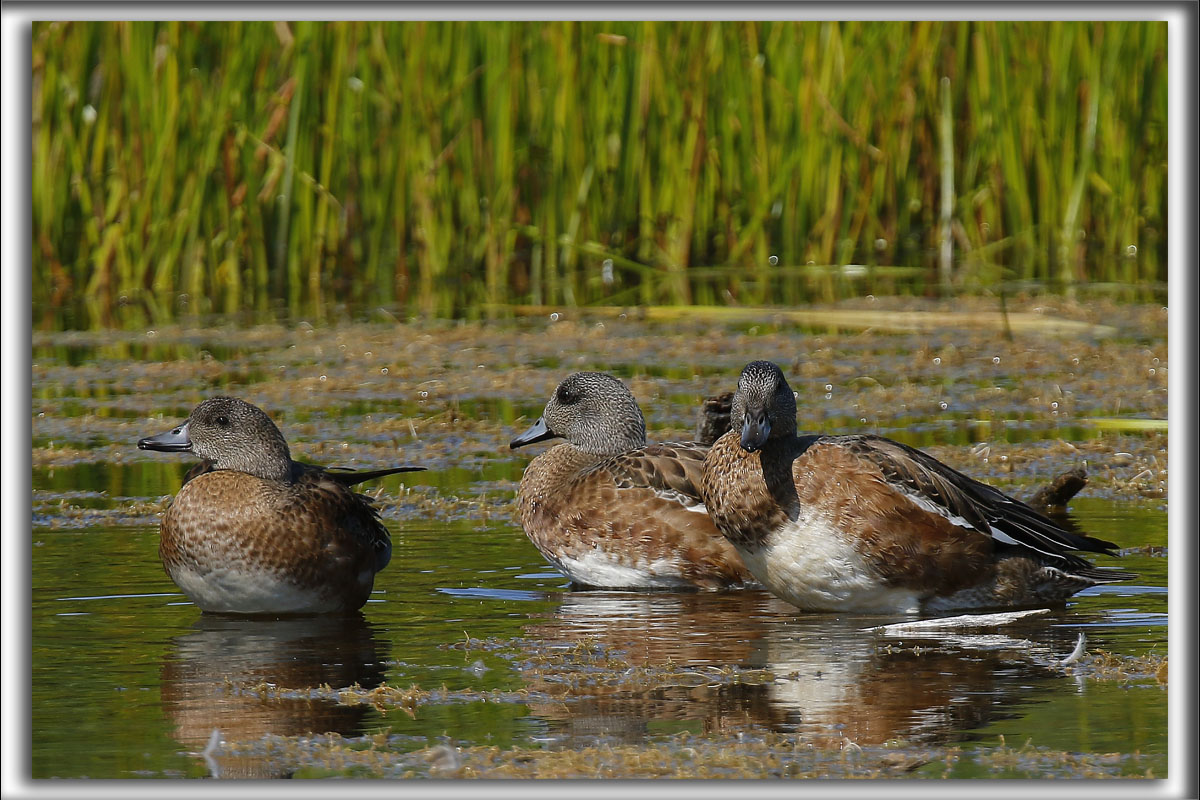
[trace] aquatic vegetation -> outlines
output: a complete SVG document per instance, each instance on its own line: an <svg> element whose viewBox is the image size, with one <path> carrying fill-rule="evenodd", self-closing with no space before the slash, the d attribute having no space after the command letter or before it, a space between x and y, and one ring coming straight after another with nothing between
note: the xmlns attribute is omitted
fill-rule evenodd
<svg viewBox="0 0 1200 800"><path fill-rule="evenodd" d="M1138 424L1167 418L1168 353L1162 307L1034 299L1012 304L1013 312L1080 322L1081 330L1061 337L1021 333L1012 344L997 340L993 330L971 328L908 332L811 330L781 322L765 324L654 323L630 319L523 320L491 323L347 323L329 327L262 325L237 330L172 326L138 333L119 331L34 333L31 459L37 481L32 510L39 526L152 524L189 464L155 459L130 447L147 429L169 425L210 394L237 394L270 411L287 428L297 460L365 469L384 467L399 460L428 466L432 473L382 481L369 489L387 520L507 520L526 458L509 452L507 442L541 412L540 401L570 369L613 371L629 384L645 411L652 441L692 439L697 408L704 397L728 390L749 352L787 353L801 401L800 429L879 433L922 448L956 469L978 476L1020 497L1068 467L1086 464L1089 482L1083 496L1164 501L1169 470L1166 430ZM860 303L918 317L937 317L952 304L882 298ZM1117 428L1092 426L1092 418L1117 414L1132 424ZM954 301L953 307L969 314L987 306L984 301ZM1087 334L1102 320L1117 332L1112 336ZM79 494L75 483L86 474L89 494Z"/></svg>
<svg viewBox="0 0 1200 800"><path fill-rule="evenodd" d="M1072 672L1092 679L1114 681L1123 683L1143 681L1149 676L1154 678L1157 683L1165 687L1168 681L1168 656L1152 652L1136 656L1128 656L1099 650L1087 654Z"/></svg>
<svg viewBox="0 0 1200 800"><path fill-rule="evenodd" d="M921 747L915 748L861 747L848 739L834 747L816 747L799 736L757 731L727 737L680 734L646 746L614 744L567 750L527 748L504 749L494 746L457 746L445 743L407 752L390 748L385 736L346 739L336 735L283 739L271 736L260 742L223 743L219 752L233 756L255 756L270 760L276 769L298 777L420 778L425 777L496 779L501 778L674 778L678 779L885 778L1007 777L1034 778L1156 778L1137 754L1082 754L1036 746L1030 741L1020 748Z"/></svg>

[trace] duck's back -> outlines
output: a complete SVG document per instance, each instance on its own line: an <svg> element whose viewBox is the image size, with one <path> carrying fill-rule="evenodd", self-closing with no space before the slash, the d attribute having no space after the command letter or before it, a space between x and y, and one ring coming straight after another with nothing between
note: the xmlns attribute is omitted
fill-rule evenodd
<svg viewBox="0 0 1200 800"><path fill-rule="evenodd" d="M217 470L196 475L184 485L165 514L161 530L160 556L167 572L192 600L205 611L236 613L316 613L361 608L371 591L374 574L387 564L391 549L387 532L369 502L316 468L298 468L297 480L291 483L265 480L242 472Z"/></svg>

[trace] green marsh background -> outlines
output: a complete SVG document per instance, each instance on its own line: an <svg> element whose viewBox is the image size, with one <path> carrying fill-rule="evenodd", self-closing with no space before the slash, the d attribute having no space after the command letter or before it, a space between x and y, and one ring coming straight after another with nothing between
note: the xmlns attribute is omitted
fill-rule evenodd
<svg viewBox="0 0 1200 800"><path fill-rule="evenodd" d="M863 294L978 293L1032 287L1064 292L1117 287L1122 297L1149 299L1166 284L1166 23L1135 22L557 22L538 23L410 22L35 22L32 33L33 323L40 328L130 327L209 313L237 313L258 320L383 307L405 315L456 317L509 313L515 305L793 305Z"/></svg>

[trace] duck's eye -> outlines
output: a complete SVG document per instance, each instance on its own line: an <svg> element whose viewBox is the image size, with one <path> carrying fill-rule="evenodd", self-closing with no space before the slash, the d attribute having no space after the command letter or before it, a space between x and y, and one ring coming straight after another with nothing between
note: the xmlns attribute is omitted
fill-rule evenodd
<svg viewBox="0 0 1200 800"><path fill-rule="evenodd" d="M230 424L230 420L228 416L224 415L220 415L215 419L216 424L222 427L228 427Z"/></svg>
<svg viewBox="0 0 1200 800"><path fill-rule="evenodd" d="M579 401L579 395L575 391L567 387L560 386L556 393L558 402L563 405L570 405Z"/></svg>

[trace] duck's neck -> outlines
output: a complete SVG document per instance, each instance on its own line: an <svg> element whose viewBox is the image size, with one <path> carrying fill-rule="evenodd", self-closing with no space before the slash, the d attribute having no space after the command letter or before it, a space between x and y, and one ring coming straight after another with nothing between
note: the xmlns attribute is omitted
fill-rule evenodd
<svg viewBox="0 0 1200 800"><path fill-rule="evenodd" d="M740 447L737 431L723 435L715 444L706 459L702 492L706 507L717 526L728 539L740 548L754 549L787 520L792 505L785 490L791 485L791 497L795 494L790 477L790 460L786 455L787 449L769 443L762 451L750 453Z"/></svg>
<svg viewBox="0 0 1200 800"><path fill-rule="evenodd" d="M639 419L632 419L620 426L610 426L592 431L587 431L586 434L575 439L571 443L577 450L595 456L614 456L646 446L647 441L644 423Z"/></svg>
<svg viewBox="0 0 1200 800"><path fill-rule="evenodd" d="M295 477L293 465L286 443L272 443L270 447L256 448L246 448L224 456L213 464L214 469L229 470L243 472L268 481L292 482Z"/></svg>

